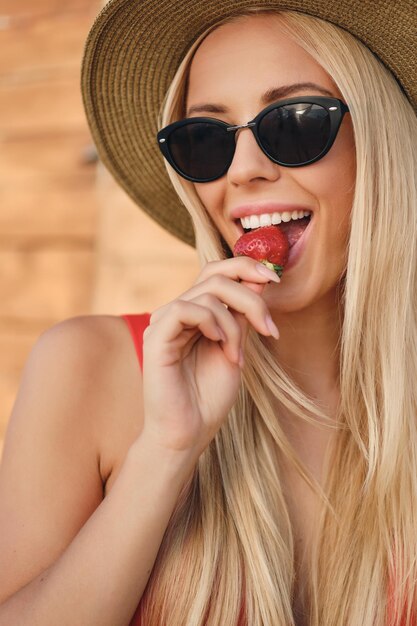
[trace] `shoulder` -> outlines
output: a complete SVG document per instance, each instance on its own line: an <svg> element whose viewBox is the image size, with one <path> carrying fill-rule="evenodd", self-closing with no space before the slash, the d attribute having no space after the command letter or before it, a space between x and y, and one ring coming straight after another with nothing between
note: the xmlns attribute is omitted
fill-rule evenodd
<svg viewBox="0 0 417 626"><path fill-rule="evenodd" d="M90 443L91 449L96 450L102 479L105 483L114 469L121 464L128 449L140 432L143 423L142 400L142 376L131 334L124 319L113 315L86 315L66 319L49 328L42 333L32 350L26 366L29 374L27 384L38 384L48 396L50 404L61 404L61 419L77 428ZM21 381L24 386L25 371Z"/></svg>
<svg viewBox="0 0 417 626"><path fill-rule="evenodd" d="M66 319L49 328L40 335L29 356L27 364L33 371L40 364L43 370L48 372L56 382L63 386L73 383L77 383L73 390L80 395L98 397L102 391L106 395L106 384L120 384L126 376L134 373L136 380L140 374L132 340L125 321L121 317L109 315L87 315Z"/></svg>
<svg viewBox="0 0 417 626"><path fill-rule="evenodd" d="M56 560L101 502L105 494L109 477L113 480L141 426L141 378L135 352L124 319L113 316L85 316L65 320L46 330L35 343L25 364L16 398L8 424L0 466L0 602L16 590L21 588Z"/></svg>
<svg viewBox="0 0 417 626"><path fill-rule="evenodd" d="M97 355L97 351L101 352L111 348L118 344L120 339L124 334L126 323L121 317L113 315L84 315L66 319L61 321L45 330L40 336L35 345L35 350L39 345L44 350L54 346L58 343L65 345L67 350L76 352L76 348L83 346L85 355L90 356Z"/></svg>
<svg viewBox="0 0 417 626"><path fill-rule="evenodd" d="M94 368L94 372L102 374L110 373L114 368L110 367L111 363L115 360L124 362L126 358L134 356L134 348L129 330L125 320L121 316L109 315L86 315L66 319L45 330L34 345L30 358L35 358L40 354L47 360L52 360L56 366L62 363L70 370L76 366L75 373L79 373L78 366L82 367L84 372L90 368ZM134 359L136 366L138 359Z"/></svg>

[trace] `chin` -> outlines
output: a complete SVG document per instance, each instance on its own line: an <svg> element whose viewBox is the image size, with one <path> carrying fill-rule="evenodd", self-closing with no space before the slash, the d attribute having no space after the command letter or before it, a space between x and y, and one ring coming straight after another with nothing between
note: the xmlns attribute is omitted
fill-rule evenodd
<svg viewBox="0 0 417 626"><path fill-rule="evenodd" d="M329 289L322 286L312 284L312 281L306 281L304 277L297 279L294 277L289 278L287 282L283 276L280 283L276 285L271 284L264 290L263 295L271 311L277 314L287 315L309 311L318 307L328 309L333 307L339 298L336 294L338 289L338 284Z"/></svg>

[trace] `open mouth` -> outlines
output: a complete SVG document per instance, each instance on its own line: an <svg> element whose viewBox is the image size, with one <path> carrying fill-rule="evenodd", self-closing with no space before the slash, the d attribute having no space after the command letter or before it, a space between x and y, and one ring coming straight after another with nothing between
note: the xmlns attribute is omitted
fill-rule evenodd
<svg viewBox="0 0 417 626"><path fill-rule="evenodd" d="M292 248L297 242L299 240L310 223L312 214L311 214L286 221L282 221L278 224L272 224L281 230L287 238L290 248ZM264 227L259 225L252 228L247 228L243 225L243 229L245 233L250 232L259 228Z"/></svg>

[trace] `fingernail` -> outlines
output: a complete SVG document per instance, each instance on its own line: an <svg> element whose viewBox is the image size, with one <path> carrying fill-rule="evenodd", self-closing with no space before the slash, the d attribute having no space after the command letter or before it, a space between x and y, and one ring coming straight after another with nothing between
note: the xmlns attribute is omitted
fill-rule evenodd
<svg viewBox="0 0 417 626"><path fill-rule="evenodd" d="M268 313L265 318L265 321L268 329L274 338L278 339L279 337L279 332L277 327L273 321L271 316Z"/></svg>
<svg viewBox="0 0 417 626"><path fill-rule="evenodd" d="M256 266L257 271L262 275L275 282L279 283L280 279L278 275L272 270L267 267L263 264L261 263L257 263Z"/></svg>

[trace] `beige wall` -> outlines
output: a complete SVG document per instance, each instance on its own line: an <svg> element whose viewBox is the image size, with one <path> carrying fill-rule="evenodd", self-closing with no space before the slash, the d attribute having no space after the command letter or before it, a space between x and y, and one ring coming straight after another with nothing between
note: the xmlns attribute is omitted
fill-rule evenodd
<svg viewBox="0 0 417 626"><path fill-rule="evenodd" d="M54 0L2 0L0 23L0 446L17 391L22 369L31 348L43 330L63 319L76 315L149 311L174 297L188 286L198 272L195 251L173 238L142 213L114 183L103 169L95 163L79 90L79 73L84 40L101 3L95 0L69 0L59 3Z"/></svg>

